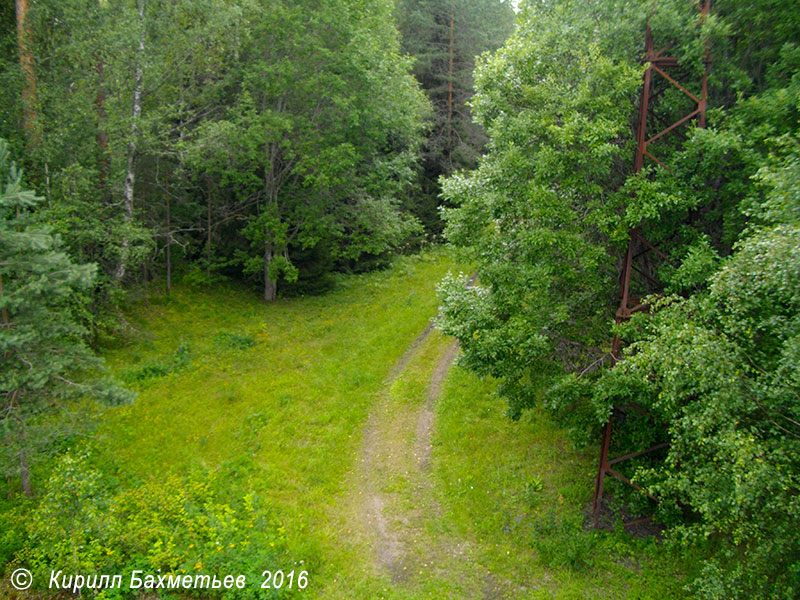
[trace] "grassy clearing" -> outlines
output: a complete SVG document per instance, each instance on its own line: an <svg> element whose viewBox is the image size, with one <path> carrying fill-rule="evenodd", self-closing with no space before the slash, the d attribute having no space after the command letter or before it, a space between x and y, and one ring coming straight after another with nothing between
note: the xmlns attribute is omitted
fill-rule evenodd
<svg viewBox="0 0 800 600"><path fill-rule="evenodd" d="M580 527L581 509L590 492L594 456L569 449L564 435L541 412L528 413L519 424L508 421L491 382L479 381L457 368L451 370L435 408L431 450L418 439L434 374L452 341L433 331L411 354L398 374L391 369L436 312L435 283L456 264L446 252L400 259L390 271L341 278L336 291L325 296L281 301L268 306L248 293L228 287L202 292L182 290L129 310L132 337L126 345L106 351L108 366L141 394L134 404L108 411L92 445L93 460L130 490L126 502L147 508L161 495L165 506L189 490L177 489L204 471L212 471L228 498L249 507L256 496L256 515L248 521L264 528L269 559L310 570L310 586L296 596L321 599L526 598L681 598L681 563L652 541L635 541L623 535L588 533ZM385 536L397 551L390 571L380 564L381 540L363 497L371 493L380 499ZM209 539L203 565L224 565L237 558L238 547ZM372 450L367 449L370 426L376 434ZM233 522L229 541L241 544ZM169 537L169 520L157 523ZM139 517L146 533L148 519Z"/></svg>
<svg viewBox="0 0 800 600"><path fill-rule="evenodd" d="M98 450L107 461L122 465L122 475L136 480L166 471L188 471L198 465L209 468L224 466L238 476L230 483L242 493L250 489L265 495L285 530L290 554L310 561L321 579L335 577L325 567L331 562L326 549L339 548L339 537L329 518L347 491L347 483L358 455L364 423L389 369L436 312L435 283L454 264L447 254L440 252L400 259L390 271L342 278L337 291L321 297L286 300L265 306L259 299L228 287L204 294L178 292L149 307L139 306L130 313L131 325L139 331L137 342L107 353L108 365L141 392L137 403L113 411L99 433ZM176 367L176 356L187 357Z"/></svg>

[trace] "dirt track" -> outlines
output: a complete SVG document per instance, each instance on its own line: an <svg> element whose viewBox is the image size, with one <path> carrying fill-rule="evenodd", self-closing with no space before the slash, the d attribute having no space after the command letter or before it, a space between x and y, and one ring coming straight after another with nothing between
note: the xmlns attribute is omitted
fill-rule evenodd
<svg viewBox="0 0 800 600"><path fill-rule="evenodd" d="M429 474L432 450L432 434L435 418L434 408L444 379L458 352L458 342L451 342L440 354L428 381L426 393L410 406L404 404L400 410L392 393L393 384L403 377L410 365L426 348L432 329L429 325L419 335L392 368L384 383L383 392L367 422L359 467L360 499L362 524L366 526L375 566L396 582L402 582L419 566L433 563L433 555L443 551L441 539L434 544L425 530L425 524L437 516L438 510L432 494L432 482ZM452 550L458 553L457 545L446 544ZM397 478L401 483L390 484Z"/></svg>

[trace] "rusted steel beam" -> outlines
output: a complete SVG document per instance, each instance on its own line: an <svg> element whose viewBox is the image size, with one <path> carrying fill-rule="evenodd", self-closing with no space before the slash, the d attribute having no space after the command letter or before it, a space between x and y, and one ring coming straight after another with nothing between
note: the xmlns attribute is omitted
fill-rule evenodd
<svg viewBox="0 0 800 600"><path fill-rule="evenodd" d="M611 418L604 426L598 470L598 474L596 480L596 488L593 503L593 525L595 528L599 525L600 504L602 500L604 482L607 471L609 467L608 457L611 435ZM612 361L614 361L614 356L612 350Z"/></svg>
<svg viewBox="0 0 800 600"><path fill-rule="evenodd" d="M695 101L695 103L700 103L699 99L687 90L678 82L670 76L655 64L651 67L660 74L676 87Z"/></svg>
<svg viewBox="0 0 800 600"><path fill-rule="evenodd" d="M646 145L648 145L687 121L694 117L700 113L700 109L698 108L689 114L683 117L648 140L647 139Z"/></svg>
<svg viewBox="0 0 800 600"><path fill-rule="evenodd" d="M678 66L678 59L675 57L654 57L646 61L650 63L654 66L671 67Z"/></svg>
<svg viewBox="0 0 800 600"><path fill-rule="evenodd" d="M645 151L644 154L645 155L652 159L652 160L658 164L667 171L671 173L672 169L662 162L661 160L657 158L648 151Z"/></svg>
<svg viewBox="0 0 800 600"><path fill-rule="evenodd" d="M631 233L636 236L638 240L650 250L658 255L674 267L678 267L671 258L655 246L650 243L638 230L635 230Z"/></svg>
<svg viewBox="0 0 800 600"><path fill-rule="evenodd" d="M641 407L637 404L632 402L629 402L618 405L618 408L622 409L627 408L632 410L644 416L652 419L653 415Z"/></svg>
<svg viewBox="0 0 800 600"><path fill-rule="evenodd" d="M608 464L611 465L615 464L634 458L668 447L670 444L670 442L664 442L641 451L636 452L625 455L622 456L609 461Z"/></svg>
<svg viewBox="0 0 800 600"><path fill-rule="evenodd" d="M604 470L609 474L622 481L631 487L639 491L652 500L658 503L658 499L643 488L637 484L633 482L620 473L610 468Z"/></svg>
<svg viewBox="0 0 800 600"><path fill-rule="evenodd" d="M650 515L633 521L626 522L622 523L625 528L633 527L652 521L653 517L654 516Z"/></svg>

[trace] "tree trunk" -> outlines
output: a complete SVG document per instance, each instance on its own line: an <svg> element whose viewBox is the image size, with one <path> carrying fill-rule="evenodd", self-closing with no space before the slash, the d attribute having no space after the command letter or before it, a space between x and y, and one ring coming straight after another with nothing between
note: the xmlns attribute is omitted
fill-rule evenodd
<svg viewBox="0 0 800 600"><path fill-rule="evenodd" d="M453 88L454 66L454 16L451 11L449 23L449 55L448 78L448 106L447 121L448 157L452 148L452 127L453 105Z"/></svg>
<svg viewBox="0 0 800 600"><path fill-rule="evenodd" d="M18 48L20 67L25 81L22 92L23 119L23 127L28 137L29 145L38 146L39 142L36 107L37 91L37 82L33 52L30 45L31 39L30 25L27 20L30 0L15 0Z"/></svg>
<svg viewBox="0 0 800 600"><path fill-rule="evenodd" d="M29 467L26 452L22 448L19 453L19 463L21 483L23 491L26 497L32 497L32 491L30 479Z"/></svg>
<svg viewBox="0 0 800 600"><path fill-rule="evenodd" d="M270 271L270 266L273 260L273 253L271 245L269 243L265 244L264 263L264 301L273 301L276 299L277 289L277 281L271 278Z"/></svg>
<svg viewBox="0 0 800 600"><path fill-rule="evenodd" d="M166 244L166 254L165 258L166 262L166 292L168 295L171 291L171 246L172 238L171 225L170 200L169 193L168 168L165 177L166 199L166 227L167 231Z"/></svg>
<svg viewBox="0 0 800 600"><path fill-rule="evenodd" d="M108 133L106 129L106 124L107 118L105 106L106 101L104 71L104 62L102 58L96 54L95 61L97 76L97 90L95 100L95 107L97 122L96 147L97 155L98 179L98 184L104 200L108 200L107 180L109 168L108 139Z"/></svg>
<svg viewBox="0 0 800 600"><path fill-rule="evenodd" d="M148 265L147 261L142 261L142 271L143 283L145 292L145 296L146 306L148 307L150 306L149 295L149 280Z"/></svg>
<svg viewBox="0 0 800 600"><path fill-rule="evenodd" d="M93 56L97 77L97 87L95 101L95 108L97 121L96 150L97 154L96 158L98 171L98 184L103 200L107 202L111 202L111 195L108 184L108 177L110 169L110 159L108 147L107 115L106 110L106 95L104 65L104 60L101 52L96 51ZM96 4L99 9L107 8L107 3L102 0L97 0ZM100 44L99 40L95 40L95 44Z"/></svg>
<svg viewBox="0 0 800 600"><path fill-rule="evenodd" d="M19 452L18 456L19 460L20 479L23 492L27 497L31 497L32 493L28 459L26 449L27 447L25 423L18 415L14 415L20 429L18 434ZM16 396L16 392L12 394L12 408L15 403L13 396Z"/></svg>
<svg viewBox="0 0 800 600"><path fill-rule="evenodd" d="M212 199L211 188L209 184L209 188L207 200L207 237L206 256L207 260L206 271L207 277L210 277L211 263L211 245L212 237L211 239L212 229Z"/></svg>
<svg viewBox="0 0 800 600"><path fill-rule="evenodd" d="M7 310L5 304L0 311L2 318L4 328L8 328L9 324L9 319ZM3 285L2 274L0 274L0 300L3 296Z"/></svg>
<svg viewBox="0 0 800 600"><path fill-rule="evenodd" d="M129 225L133 220L133 213L135 174L135 168L137 145L138 122L141 115L141 104L143 80L143 66L146 34L144 16L146 0L137 0L138 21L139 29L139 40L136 61L130 130L130 136L127 153L127 166L123 194L124 221ZM127 235L123 235L121 243L121 250L120 261L115 276L116 282L120 283L126 273L126 255L130 242Z"/></svg>

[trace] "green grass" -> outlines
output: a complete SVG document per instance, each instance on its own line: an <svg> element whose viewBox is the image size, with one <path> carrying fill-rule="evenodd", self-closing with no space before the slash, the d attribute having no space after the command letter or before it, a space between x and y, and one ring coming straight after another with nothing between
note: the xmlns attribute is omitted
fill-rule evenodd
<svg viewBox="0 0 800 600"><path fill-rule="evenodd" d="M120 465L120 477L135 481L161 473L224 466L238 474L233 484L242 492L252 489L265 495L285 530L290 553L317 568L312 585L334 580L341 564L357 563L361 572L364 556L349 555L332 519L350 491L348 487L360 449L364 425L390 368L436 312L435 283L456 265L446 252L437 252L399 259L390 271L340 278L337 291L320 297L284 300L268 305L241 290L226 287L202 293L181 288L168 297L137 306L128 315L134 339L124 347L106 352L107 365L140 393L136 403L111 411L95 445L99 462ZM179 348L185 349L183 362L173 369ZM137 376L145 366L154 376Z"/></svg>
<svg viewBox="0 0 800 600"><path fill-rule="evenodd" d="M583 531L581 510L591 494L594 455L570 449L565 436L541 411L528 412L519 423L508 421L492 381L480 381L457 367L450 370L436 404L430 467L418 463L417 425L438 361L452 341L434 332L418 347L390 386L385 383L393 366L436 313L435 283L449 270L459 269L448 253L440 250L420 256L400 258L389 271L339 278L336 291L323 296L264 303L249 292L228 286L202 291L179 288L171 295L133 306L127 314L130 333L127 343L104 353L110 369L140 393L135 404L108 410L92 444L93 461L112 471L123 487L150 485L169 474L171 485L197 469L223 472L226 494L239 500L252 491L261 499L269 526L277 528L286 559L310 569L310 585L301 597L334 599L519 598L682 598L683 563L653 540L633 540L624 535ZM365 519L363 496L372 490L384 499L386 521L404 549L394 577L381 568L375 556L375 527ZM370 422L379 434L369 465L363 461L365 434Z"/></svg>
<svg viewBox="0 0 800 600"><path fill-rule="evenodd" d="M504 404L496 398L494 381L481 381L457 367L450 372L437 409L437 431L435 453L437 488L441 504L446 507L445 522L455 533L475 543L474 571L485 574L484 583L495 590L497 598L685 598L687 562L652 538L639 540L622 533L586 531L583 526L585 508L591 497L596 453L571 449L564 431L559 430L543 410L526 411L517 423L504 417Z"/></svg>
<svg viewBox="0 0 800 600"><path fill-rule="evenodd" d="M288 300L265 306L257 297L229 288L203 293L181 289L157 306L139 307L129 316L133 327L139 331L137 342L105 356L112 371L124 377L150 364L163 365L169 374L131 382L140 395L136 404L116 410L102 432L111 450L133 470L144 475L157 463L179 468L199 462L212 467L241 453L253 454L271 471L269 488L305 486L310 478L337 487L337 475L347 471L346 459L358 444L357 433L388 369L436 312L433 287L439 276L454 265L442 254L401 260L393 271L341 279L339 291L322 297ZM170 370L180 347L188 348L188 364ZM239 338L254 340L250 347L219 342ZM314 493L331 491L310 487Z"/></svg>

